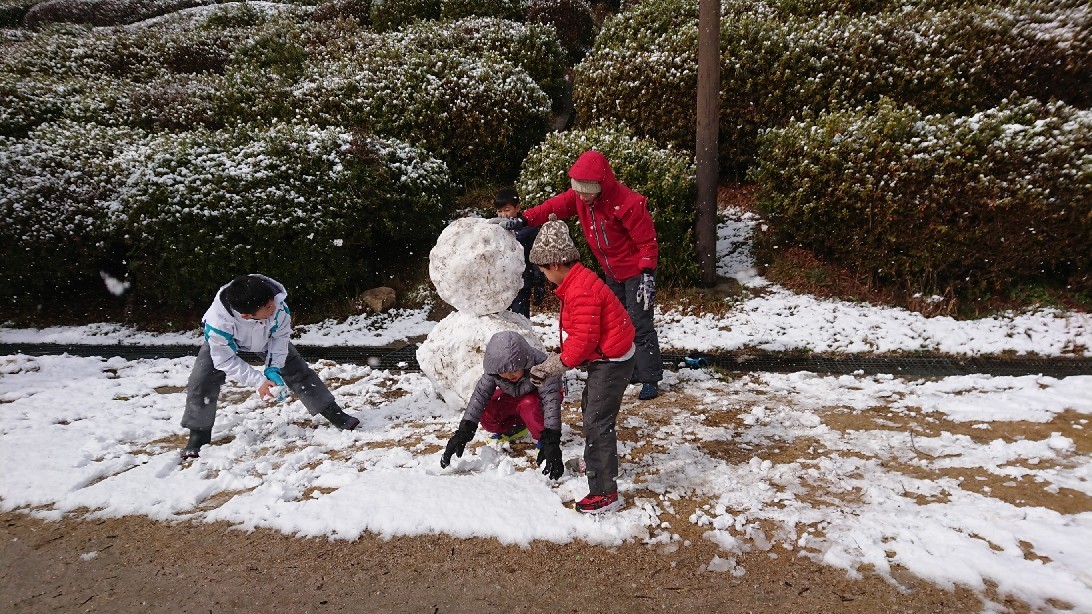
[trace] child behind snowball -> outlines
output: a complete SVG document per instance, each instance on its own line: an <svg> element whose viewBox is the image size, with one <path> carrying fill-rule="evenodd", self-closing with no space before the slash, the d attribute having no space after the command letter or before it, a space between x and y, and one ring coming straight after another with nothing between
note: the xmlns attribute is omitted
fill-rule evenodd
<svg viewBox="0 0 1092 614"><path fill-rule="evenodd" d="M563 473L560 447L561 425L560 411L561 401L561 375L546 378L538 387L530 381L530 369L546 360L547 354L532 347L521 334L513 331L503 331L493 335L487 343L483 361L484 374L480 377L471 396L457 430L452 435L441 458L441 468L447 468L453 455L461 458L467 444L472 441L479 424L497 440L504 441L521 438L528 433L539 442L538 464L551 479L558 479Z"/></svg>

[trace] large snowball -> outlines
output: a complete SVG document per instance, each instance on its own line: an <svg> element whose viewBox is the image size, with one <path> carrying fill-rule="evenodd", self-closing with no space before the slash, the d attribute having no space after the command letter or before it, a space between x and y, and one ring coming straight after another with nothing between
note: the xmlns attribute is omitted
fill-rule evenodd
<svg viewBox="0 0 1092 614"><path fill-rule="evenodd" d="M499 313L507 309L523 284L522 275L526 265L522 247L511 232L480 218L462 218L454 221L441 233L434 248L430 251L429 275L440 297L459 311L474 315Z"/></svg>
<svg viewBox="0 0 1092 614"><path fill-rule="evenodd" d="M545 351L544 346L533 331L529 320L521 315L506 311L500 313L478 316L461 312L453 312L437 324L417 350L416 357L422 371L428 378L436 391L451 408L459 410L464 409L478 380L483 373L484 351L489 339L499 331L515 331L521 333L533 347Z"/></svg>

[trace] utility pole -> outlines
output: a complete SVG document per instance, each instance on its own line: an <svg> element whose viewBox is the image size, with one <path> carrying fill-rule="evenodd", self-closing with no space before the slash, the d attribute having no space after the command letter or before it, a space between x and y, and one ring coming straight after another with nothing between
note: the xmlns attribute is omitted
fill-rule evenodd
<svg viewBox="0 0 1092 614"><path fill-rule="evenodd" d="M720 53L720 0L699 0L698 75L697 96L696 155L697 178L696 223L696 246L702 277L702 286L712 287L716 280L716 267L717 187L719 176L718 138L719 126Z"/></svg>

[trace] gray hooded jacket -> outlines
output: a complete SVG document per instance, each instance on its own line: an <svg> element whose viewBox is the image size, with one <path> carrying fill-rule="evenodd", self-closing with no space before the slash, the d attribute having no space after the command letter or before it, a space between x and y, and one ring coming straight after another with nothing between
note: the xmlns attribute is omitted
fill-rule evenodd
<svg viewBox="0 0 1092 614"><path fill-rule="evenodd" d="M512 331L503 331L493 335L487 344L483 361L484 373L477 383L462 418L478 424L488 402L497 388L507 395L517 398L538 390L541 400L545 428L560 430L561 376L549 378L537 389L530 379L530 368L545 361L547 357L545 353L532 347L520 333ZM509 373L525 369L525 375L515 382L511 382L499 376L500 373Z"/></svg>

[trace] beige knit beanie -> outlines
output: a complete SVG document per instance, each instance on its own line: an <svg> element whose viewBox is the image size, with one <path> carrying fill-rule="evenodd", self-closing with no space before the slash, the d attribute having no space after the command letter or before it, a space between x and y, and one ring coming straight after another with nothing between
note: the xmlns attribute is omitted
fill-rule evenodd
<svg viewBox="0 0 1092 614"><path fill-rule="evenodd" d="M566 263L580 260L580 255L569 234L567 225L563 222L558 220L556 214L551 213L548 221L542 225L534 242L529 255L530 263L537 265L545 265L555 263Z"/></svg>
<svg viewBox="0 0 1092 614"><path fill-rule="evenodd" d="M590 181L578 180L574 178L571 178L571 185L573 190L584 193L597 193L601 192L601 184L596 181Z"/></svg>

